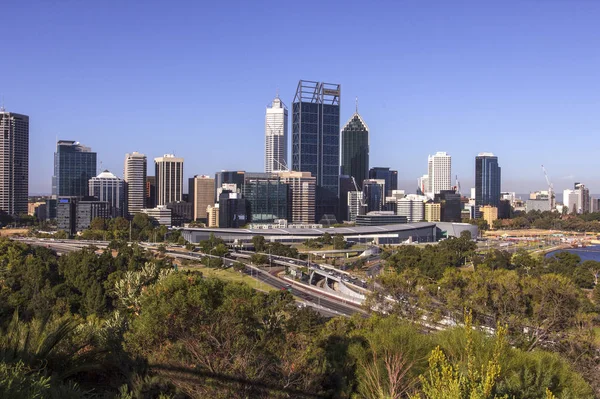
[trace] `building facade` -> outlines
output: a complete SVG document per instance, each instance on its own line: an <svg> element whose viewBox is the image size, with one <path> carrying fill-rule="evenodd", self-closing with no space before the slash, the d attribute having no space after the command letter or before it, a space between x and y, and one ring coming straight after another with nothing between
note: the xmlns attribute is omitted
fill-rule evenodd
<svg viewBox="0 0 600 399"><path fill-rule="evenodd" d="M369 170L369 179L376 179L385 181L385 196L392 196L392 192L398 189L398 173L396 170L392 170L388 167L374 167Z"/></svg>
<svg viewBox="0 0 600 399"><path fill-rule="evenodd" d="M590 195L589 190L584 184L578 183L574 183L574 189L577 195L577 211L579 214L590 213Z"/></svg>
<svg viewBox="0 0 600 399"><path fill-rule="evenodd" d="M433 195L438 194L443 190L449 190L452 188L451 156L444 152L438 152L434 155L430 155L428 158L428 189L426 194L430 194Z"/></svg>
<svg viewBox="0 0 600 399"><path fill-rule="evenodd" d="M485 205L480 208L481 213L481 217L485 220L490 228L492 227L494 221L498 219L498 208L494 206L489 205Z"/></svg>
<svg viewBox="0 0 600 399"><path fill-rule="evenodd" d="M183 201L183 167L184 159L176 157L171 154L166 154L162 157L158 157L154 159L155 165L156 193L156 199L157 206L163 206L171 202L176 202Z"/></svg>
<svg viewBox="0 0 600 399"><path fill-rule="evenodd" d="M145 208L150 209L156 207L156 180L155 176L147 176L145 183Z"/></svg>
<svg viewBox="0 0 600 399"><path fill-rule="evenodd" d="M219 195L219 212L218 223L220 228L240 228L248 223L248 204L246 199L242 198L241 193L235 193L225 190Z"/></svg>
<svg viewBox="0 0 600 399"><path fill-rule="evenodd" d="M366 207L366 213L377 211L382 211L384 207L385 202L385 180L373 179L368 179L363 182L363 202Z"/></svg>
<svg viewBox="0 0 600 399"><path fill-rule="evenodd" d="M312 176L316 178L317 187L316 198L316 222L320 221L325 214L335 218L337 212L339 191L338 181L340 165L340 117L341 85L307 81L301 80L298 85L293 104L292 135L292 169L295 171L310 172Z"/></svg>
<svg viewBox="0 0 600 399"><path fill-rule="evenodd" d="M363 180L368 179L369 163L369 129L367 125L359 114L358 109L343 128L341 134L341 174L349 176L354 179L359 189L362 189Z"/></svg>
<svg viewBox="0 0 600 399"><path fill-rule="evenodd" d="M242 196L248 201L249 207L247 223L272 223L278 219L286 219L290 218L288 211L288 200L291 195L289 185L285 183L276 175L265 174L264 176L247 174L242 190Z"/></svg>
<svg viewBox="0 0 600 399"><path fill-rule="evenodd" d="M288 202L291 209L287 210L291 217L287 219L294 224L315 224L315 218L316 184L316 178L311 176L310 172L291 172L279 172L278 174L282 182L286 183L289 187L291 192L291 200Z"/></svg>
<svg viewBox="0 0 600 399"><path fill-rule="evenodd" d="M439 203L441 207L441 214L440 220L443 222L462 222L462 209L461 196L454 190L442 190L434 196L434 202Z"/></svg>
<svg viewBox="0 0 600 399"><path fill-rule="evenodd" d="M501 194L501 169L498 164L498 157L491 153L480 153L475 160L475 195L476 217L479 217L479 208L486 205L489 205L498 208Z"/></svg>
<svg viewBox="0 0 600 399"><path fill-rule="evenodd" d="M410 195L403 198L397 199L396 202L397 209L396 212L397 215L406 217L408 223L414 223L423 221L425 218L425 204L424 199L418 196L414 195Z"/></svg>
<svg viewBox="0 0 600 399"><path fill-rule="evenodd" d="M61 140L57 142L57 148L54 157L54 175L52 181L52 194L56 197L83 197L88 195L89 186L88 185L89 179L97 175L97 156L95 152L92 152L91 148L74 141Z"/></svg>
<svg viewBox="0 0 600 399"><path fill-rule="evenodd" d="M127 216L132 217L148 206L146 197L147 191L146 183L147 175L147 157L143 154L136 152L126 154L124 164L124 180L126 184Z"/></svg>
<svg viewBox="0 0 600 399"><path fill-rule="evenodd" d="M429 202L424 205L424 218L426 222L437 222L441 221L441 204L432 202Z"/></svg>
<svg viewBox="0 0 600 399"><path fill-rule="evenodd" d="M288 170L289 168L287 161L288 135L288 111L278 95L273 101L270 107L267 106L265 120L265 172L269 173L282 170Z"/></svg>
<svg viewBox="0 0 600 399"><path fill-rule="evenodd" d="M153 208L143 208L140 212L148 215L149 219L156 225L172 226L172 210L168 208L164 205L160 205Z"/></svg>
<svg viewBox="0 0 600 399"><path fill-rule="evenodd" d="M125 217L127 212L126 209L125 182L107 170L105 171L94 177L89 180L89 196L93 196L99 200L110 204L110 213L111 217Z"/></svg>
<svg viewBox="0 0 600 399"><path fill-rule="evenodd" d="M189 179L189 197L190 201L193 205L193 220L207 223L208 221L207 207L214 204L215 194L215 179L205 175L197 175Z"/></svg>
<svg viewBox="0 0 600 399"><path fill-rule="evenodd" d="M10 215L14 215L27 214L28 210L29 143L29 116L4 111L4 108L0 108L0 210L5 212Z"/></svg>

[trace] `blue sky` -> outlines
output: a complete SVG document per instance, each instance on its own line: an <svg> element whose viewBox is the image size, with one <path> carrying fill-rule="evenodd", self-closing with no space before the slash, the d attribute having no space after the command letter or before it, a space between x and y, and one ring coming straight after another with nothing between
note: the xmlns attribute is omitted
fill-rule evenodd
<svg viewBox="0 0 600 399"><path fill-rule="evenodd" d="M569 188L575 180L586 183L593 193L600 192L598 145L600 138L600 2L592 0L449 1L400 1L204 2L200 1L144 2L51 0L3 2L0 29L4 50L0 67L0 93L8 110L30 115L30 192L49 193L56 138L77 140L95 149L103 168L122 176L124 154L137 149L151 158L173 152L185 158L185 175L210 174L223 169L263 171L264 145L264 111L277 91L289 107L299 78L342 84L342 125L354 113L354 97L359 96L359 111L371 129L371 166L389 166L399 170L400 187L414 191L417 177L426 172L427 155L446 150L453 156L453 174L458 174L463 190L473 185L475 155L486 150L498 155L503 174L503 190L526 192L546 186L540 165L544 163L557 189Z"/></svg>

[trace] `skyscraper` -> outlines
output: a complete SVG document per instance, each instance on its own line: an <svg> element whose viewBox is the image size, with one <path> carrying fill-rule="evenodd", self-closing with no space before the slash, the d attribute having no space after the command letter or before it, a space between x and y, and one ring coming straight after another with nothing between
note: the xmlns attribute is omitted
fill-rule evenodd
<svg viewBox="0 0 600 399"><path fill-rule="evenodd" d="M486 205L489 205L497 208L500 202L501 184L501 169L498 164L498 158L491 153L480 153L475 160L475 216L480 218L480 213L479 208Z"/></svg>
<svg viewBox="0 0 600 399"><path fill-rule="evenodd" d="M366 179L363 184L363 193L364 203L366 206L366 212L378 211L382 211L385 203L385 181L381 179Z"/></svg>
<svg viewBox="0 0 600 399"><path fill-rule="evenodd" d="M377 179L385 181L385 196L391 196L393 191L398 189L398 173L396 170L392 170L388 167L374 167L369 170L368 179Z"/></svg>
<svg viewBox="0 0 600 399"><path fill-rule="evenodd" d="M127 198L127 212L130 217L132 217L146 207L146 188L147 166L147 159L145 155L137 152L134 152L130 154L126 154L124 168L124 180L126 184Z"/></svg>
<svg viewBox="0 0 600 399"><path fill-rule="evenodd" d="M110 208L109 212L112 217L122 217L126 213L125 206L125 182L107 170L105 170L97 176L93 177L89 180L89 195L94 197L99 201L110 203Z"/></svg>
<svg viewBox="0 0 600 399"><path fill-rule="evenodd" d="M28 209L28 178L29 132L29 116L4 111L4 108L0 108L0 209L10 215L26 214Z"/></svg>
<svg viewBox="0 0 600 399"><path fill-rule="evenodd" d="M57 149L55 154L54 169L54 174L52 182L52 195L59 197L67 196L74 197L83 197L88 195L88 180L97 175L96 168L97 155L90 148L80 144L79 142L64 140L57 141Z"/></svg>
<svg viewBox="0 0 600 399"><path fill-rule="evenodd" d="M190 200L193 204L193 220L198 220L204 223L208 223L208 216L207 209L209 205L214 205L215 195L215 180L209 176L203 175L197 175L189 179L189 196Z"/></svg>
<svg viewBox="0 0 600 399"><path fill-rule="evenodd" d="M283 182L288 184L291 190L291 202L290 200L291 212L287 211L291 214L291 222L298 224L311 224L315 222L315 211L316 179L307 172L279 172L278 174Z"/></svg>
<svg viewBox="0 0 600 399"><path fill-rule="evenodd" d="M278 95L273 101L271 107L267 107L265 119L265 172L269 173L274 171L287 170L289 167L287 163L287 147L288 125L288 110L281 100Z"/></svg>
<svg viewBox="0 0 600 399"><path fill-rule="evenodd" d="M358 106L356 111L343 128L341 134L342 149L341 174L350 176L354 178L359 189L361 189L363 181L368 178L369 166L369 128L362 118L358 113Z"/></svg>
<svg viewBox="0 0 600 399"><path fill-rule="evenodd" d="M426 193L432 195L438 194L443 190L451 190L451 156L444 152L438 152L434 155L430 155L428 158L428 189Z"/></svg>
<svg viewBox="0 0 600 399"><path fill-rule="evenodd" d="M158 157L154 159L155 165L156 191L156 202L157 206L166 206L168 203L182 201L183 199L183 165L184 159L176 157L171 154L166 154L162 157Z"/></svg>
<svg viewBox="0 0 600 399"><path fill-rule="evenodd" d="M298 84L293 104L292 137L292 170L297 171L310 172L317 182L316 204L316 221L319 222L324 215L336 215L338 203L340 156L340 113L341 85L301 80Z"/></svg>
<svg viewBox="0 0 600 399"><path fill-rule="evenodd" d="M254 174L246 173L244 185L242 187L242 197L247 200L249 206L247 218L248 222L257 223L272 223L279 219L288 219L290 215L288 211L289 198L291 195L289 185L283 182L281 178L275 174Z"/></svg>

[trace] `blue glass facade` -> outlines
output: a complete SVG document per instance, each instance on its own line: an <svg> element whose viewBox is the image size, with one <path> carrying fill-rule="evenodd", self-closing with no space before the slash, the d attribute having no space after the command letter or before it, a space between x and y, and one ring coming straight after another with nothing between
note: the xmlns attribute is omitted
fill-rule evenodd
<svg viewBox="0 0 600 399"><path fill-rule="evenodd" d="M398 173L396 170L392 170L388 167L374 167L369 170L369 179L376 179L385 180L385 184L386 196L391 196L393 190L398 190Z"/></svg>
<svg viewBox="0 0 600 399"><path fill-rule="evenodd" d="M318 221L326 214L336 215L338 206L340 157L340 102L341 86L336 84L330 84L318 82L300 81L292 107L292 170L297 171L310 172L312 176L316 177L317 188L316 199L316 220Z"/></svg>
<svg viewBox="0 0 600 399"><path fill-rule="evenodd" d="M481 154L476 157L475 168L475 198L476 212L479 212L479 207L487 205L498 207L500 202L501 184L501 169L498 164L498 158L490 154Z"/></svg>
<svg viewBox="0 0 600 399"><path fill-rule="evenodd" d="M244 183L242 191L243 198L248 201L250 211L248 217L248 222L255 223L272 223L277 219L282 219L291 220L288 205L291 196L289 185L284 183L278 178L265 178L261 179L257 178L248 178Z"/></svg>
<svg viewBox="0 0 600 399"><path fill-rule="evenodd" d="M96 176L96 153L91 151L91 149L73 141L59 141L57 144L57 150L55 154L54 171L54 175L52 181L52 194L58 196L64 196L83 197L88 195L88 182L92 177Z"/></svg>

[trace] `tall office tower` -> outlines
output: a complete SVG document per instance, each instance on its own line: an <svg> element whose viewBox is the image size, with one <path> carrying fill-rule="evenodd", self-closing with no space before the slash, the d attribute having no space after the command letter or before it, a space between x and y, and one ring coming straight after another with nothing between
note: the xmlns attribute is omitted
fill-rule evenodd
<svg viewBox="0 0 600 399"><path fill-rule="evenodd" d="M277 172L282 182L289 185L291 192L291 201L289 201L291 208L288 212L291 216L290 223L299 224L311 224L315 223L315 208L316 186L316 178L311 176L310 172L299 172L288 171L284 172Z"/></svg>
<svg viewBox="0 0 600 399"><path fill-rule="evenodd" d="M28 206L28 187L29 133L29 116L18 114L5 111L1 106L0 108L0 209L10 215L26 214Z"/></svg>
<svg viewBox="0 0 600 399"><path fill-rule="evenodd" d="M341 174L353 177L356 182L358 189L362 189L362 181L368 178L369 166L369 129L367 125L359 114L357 106L355 113L346 124L343 128L341 134Z"/></svg>
<svg viewBox="0 0 600 399"><path fill-rule="evenodd" d="M219 194L220 196L219 189L223 189L223 184L235 184L237 188L241 188L244 182L245 171L222 171L215 174L215 196L214 203L218 202Z"/></svg>
<svg viewBox="0 0 600 399"><path fill-rule="evenodd" d="M155 165L156 191L156 200L157 206L166 205L172 202L183 201L183 165L184 159L176 157L171 154L166 154L162 157L158 157L154 159Z"/></svg>
<svg viewBox="0 0 600 399"><path fill-rule="evenodd" d="M275 171L290 169L287 163L287 147L288 125L288 110L281 100L278 95L273 101L271 107L267 107L265 119L265 172L269 173Z"/></svg>
<svg viewBox="0 0 600 399"><path fill-rule="evenodd" d="M126 184L127 197L127 212L128 216L132 217L143 209L147 207L146 202L146 188L147 166L147 160L146 155L136 152L125 155L124 172L124 180Z"/></svg>
<svg viewBox="0 0 600 399"><path fill-rule="evenodd" d="M590 198L589 189L584 185L580 183L575 183L574 188L577 195L577 212L581 214L590 212Z"/></svg>
<svg viewBox="0 0 600 399"><path fill-rule="evenodd" d="M244 185L242 187L242 196L247 200L249 205L248 222L257 223L273 223L278 219L283 219L288 220L289 217L288 206L290 194L290 189L289 185L285 183L275 174L260 173L256 174L246 173Z"/></svg>
<svg viewBox="0 0 600 399"><path fill-rule="evenodd" d="M316 200L316 221L319 222L325 214L330 218L335 217L338 204L339 187L338 183L340 163L340 105L341 85L307 81L301 80L298 84L293 104L292 137L292 170L297 171L310 172L312 176L316 178L317 187Z"/></svg>
<svg viewBox="0 0 600 399"><path fill-rule="evenodd" d="M52 181L52 192L53 196L60 197L66 196L75 197L83 197L88 195L88 181L97 174L97 157L96 153L91 151L91 148L74 141L60 140L57 144L57 149L54 158L54 175Z"/></svg>
<svg viewBox="0 0 600 399"><path fill-rule="evenodd" d="M193 214L192 216L193 220L197 220L208 224L208 215L207 210L208 206L214 204L215 192L215 179L205 175L197 175L189 179L189 196L190 200L193 204Z"/></svg>
<svg viewBox="0 0 600 399"><path fill-rule="evenodd" d="M381 179L368 179L363 182L363 195L364 203L366 206L366 213L374 211L382 211L385 203L385 181Z"/></svg>
<svg viewBox="0 0 600 399"><path fill-rule="evenodd" d="M392 170L388 167L374 167L369 170L369 179L385 180L385 192L386 196L391 196L393 191L398 189L398 173L396 170Z"/></svg>
<svg viewBox="0 0 600 399"><path fill-rule="evenodd" d="M438 194L443 190L450 190L452 186L451 181L451 156L444 152L437 152L436 154L428 157L428 189L426 193L432 195Z"/></svg>
<svg viewBox="0 0 600 399"><path fill-rule="evenodd" d="M578 211L578 202L579 196L576 190L569 189L565 189L563 192L563 206L567 208L569 214L570 213L577 213Z"/></svg>
<svg viewBox="0 0 600 399"><path fill-rule="evenodd" d="M480 217L480 213L479 208L483 206L488 205L498 208L500 200L501 190L501 169L498 164L498 158L491 153L484 152L476 156L475 163L475 214L477 218Z"/></svg>
<svg viewBox="0 0 600 399"><path fill-rule="evenodd" d="M125 191L125 182L107 170L105 170L97 176L93 177L89 180L89 195L94 197L99 201L110 203L110 212L111 217L120 217L124 216L126 212L125 205L126 200Z"/></svg>
<svg viewBox="0 0 600 399"><path fill-rule="evenodd" d="M424 195L428 192L429 188L429 176L426 174L419 178L417 183L418 185L417 190L417 194L420 195Z"/></svg>
<svg viewBox="0 0 600 399"><path fill-rule="evenodd" d="M156 207L156 176L147 176L145 183L145 208L150 209Z"/></svg>

